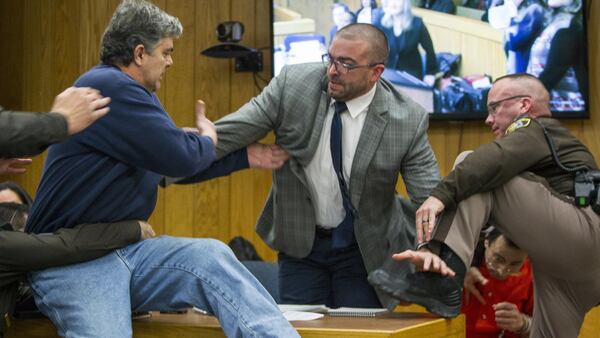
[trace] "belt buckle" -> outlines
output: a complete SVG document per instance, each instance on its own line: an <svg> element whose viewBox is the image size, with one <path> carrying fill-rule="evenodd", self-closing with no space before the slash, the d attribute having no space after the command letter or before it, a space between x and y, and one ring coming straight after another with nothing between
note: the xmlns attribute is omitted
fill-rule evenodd
<svg viewBox="0 0 600 338"><path fill-rule="evenodd" d="M331 236L333 232L334 228L326 228L319 225L317 225L316 228L316 233L322 237L331 237Z"/></svg>

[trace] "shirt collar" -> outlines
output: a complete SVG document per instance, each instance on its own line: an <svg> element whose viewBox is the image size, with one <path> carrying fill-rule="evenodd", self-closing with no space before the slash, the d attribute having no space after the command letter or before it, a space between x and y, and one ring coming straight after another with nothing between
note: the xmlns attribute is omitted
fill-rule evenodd
<svg viewBox="0 0 600 338"><path fill-rule="evenodd" d="M371 103L374 97L376 90L377 85L374 85L369 91L361 96L357 97L346 102L350 116L354 119L364 111L366 111L368 107ZM331 107L335 101L332 97L330 104Z"/></svg>

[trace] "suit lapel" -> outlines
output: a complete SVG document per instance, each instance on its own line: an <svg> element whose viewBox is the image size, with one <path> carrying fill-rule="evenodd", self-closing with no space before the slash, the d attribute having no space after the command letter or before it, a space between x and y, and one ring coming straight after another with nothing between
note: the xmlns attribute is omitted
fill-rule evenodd
<svg viewBox="0 0 600 338"><path fill-rule="evenodd" d="M383 133L388 122L387 114L388 108L386 91L382 85L378 82L376 92L372 102L368 109L366 118L359 140L354 157L351 171L350 188L351 199L355 207L359 206L361 195L365 180L367 169L383 135Z"/></svg>
<svg viewBox="0 0 600 338"><path fill-rule="evenodd" d="M306 187L307 185L304 169L313 157L316 151L322 132L325 118L327 114L329 106L330 98L327 93L327 86L328 80L325 74L320 84L322 90L320 99L317 105L313 107L307 105L306 108L311 109L315 109L314 114L315 114L314 123L312 130L306 131L310 133L308 144L306 146L305 150L290 159L290 163L291 169L295 176L297 176Z"/></svg>

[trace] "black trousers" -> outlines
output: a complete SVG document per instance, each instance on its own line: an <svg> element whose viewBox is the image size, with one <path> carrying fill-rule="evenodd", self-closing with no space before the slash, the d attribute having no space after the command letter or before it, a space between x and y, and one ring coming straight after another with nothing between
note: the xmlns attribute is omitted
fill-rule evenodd
<svg viewBox="0 0 600 338"><path fill-rule="evenodd" d="M295 258L280 252L278 257L279 271L279 285L281 304L324 304L331 308L344 307L381 308L382 306L373 288L367 281L367 273L357 243L342 249L331 249L332 242L330 233L318 230L316 235L311 253L305 258Z"/></svg>

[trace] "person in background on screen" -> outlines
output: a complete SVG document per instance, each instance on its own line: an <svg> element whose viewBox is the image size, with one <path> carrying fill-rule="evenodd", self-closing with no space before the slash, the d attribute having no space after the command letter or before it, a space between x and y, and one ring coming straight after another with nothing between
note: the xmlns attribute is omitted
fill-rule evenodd
<svg viewBox="0 0 600 338"><path fill-rule="evenodd" d="M385 67L404 71L431 86L435 83L435 75L438 70L438 66L434 48L432 41L426 26L421 18L413 15L412 13L410 0L387 0L385 7L383 7L383 15L379 21L375 25L383 31L388 41L390 54ZM419 49L420 45L425 51L426 61L424 66Z"/></svg>
<svg viewBox="0 0 600 338"><path fill-rule="evenodd" d="M375 23L377 13L379 9L376 0L361 0L361 7L357 10L356 15L356 23L366 23L371 24Z"/></svg>
<svg viewBox="0 0 600 338"><path fill-rule="evenodd" d="M514 242L500 232L497 228L491 226L482 232L482 238L477 245L472 263L465 276L462 306L460 311L466 315L466 328L467 338L501 337L508 338L529 337L534 300L532 277L532 269L526 252L518 247Z"/></svg>
<svg viewBox="0 0 600 338"><path fill-rule="evenodd" d="M421 0L418 7L422 8L440 12L450 14L456 14L456 6L452 0Z"/></svg>
<svg viewBox="0 0 600 338"><path fill-rule="evenodd" d="M526 72L529 61L532 44L544 28L544 24L546 12L545 8L540 0L506 0L506 5L516 7L513 11L516 15L510 20L510 25L505 31L505 49L507 52L507 74Z"/></svg>
<svg viewBox="0 0 600 338"><path fill-rule="evenodd" d="M585 111L585 99L588 93L588 80L582 18L582 0L548 0L550 11L548 23L540 35L533 43L527 73L537 76L551 94L550 100L551 111Z"/></svg>
<svg viewBox="0 0 600 338"><path fill-rule="evenodd" d="M339 30L348 25L356 22L356 16L349 8L346 4L340 3L336 3L332 5L332 17L334 24L330 31L329 40L331 44L335 35Z"/></svg>

